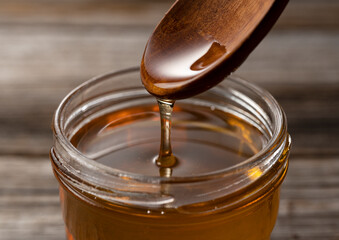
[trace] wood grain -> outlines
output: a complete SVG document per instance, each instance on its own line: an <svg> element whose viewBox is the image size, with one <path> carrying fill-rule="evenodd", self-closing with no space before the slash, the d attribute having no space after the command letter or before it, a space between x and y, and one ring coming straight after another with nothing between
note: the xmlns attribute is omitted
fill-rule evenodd
<svg viewBox="0 0 339 240"><path fill-rule="evenodd" d="M109 71L138 65L148 37L171 3L166 0L131 0L125 1L109 0L30 0L2 0L0 4L0 207L0 240L65 240L62 217L58 201L58 187L49 163L48 152L52 142L50 124L53 113L60 100L74 87L93 76ZM293 141L290 168L282 189L279 218L271 240L339 240L339 234L339 58L339 0L292 0L274 29L239 69L235 73L267 89L276 97L286 112Z"/></svg>
<svg viewBox="0 0 339 240"><path fill-rule="evenodd" d="M100 27L121 25L128 28L147 25L155 26L163 16L173 2L169 0L96 0L61 0L57 1L53 0L32 0L28 2L24 0L2 0L0 3L0 20L2 25L13 24L36 25L46 24L61 25L100 26ZM280 29L330 29L334 30L338 29L339 23L339 2L335 0L292 0L289 4L282 17L276 27Z"/></svg>

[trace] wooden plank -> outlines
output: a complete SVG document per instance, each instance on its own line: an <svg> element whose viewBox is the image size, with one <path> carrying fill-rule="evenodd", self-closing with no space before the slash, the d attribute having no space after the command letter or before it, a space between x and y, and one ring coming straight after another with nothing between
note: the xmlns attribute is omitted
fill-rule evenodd
<svg viewBox="0 0 339 240"><path fill-rule="evenodd" d="M69 24L92 25L119 25L123 26L144 25L150 25L154 26L162 17L171 5L171 1L90 1L47 1L36 0L28 2L24 1L0 1L0 21L7 24L11 23L32 24Z"/></svg>
<svg viewBox="0 0 339 240"><path fill-rule="evenodd" d="M333 188L339 189L339 156L330 158L308 157L296 157L290 161L291 164L288 171L288 175L284 183L284 189L299 189L303 192L308 190L313 189L321 191L320 188L324 187L324 191L328 188L328 192L336 195L332 195L337 199L339 192L336 193L331 190ZM312 196L316 199L321 198L321 199L330 197L326 196L322 197L319 193L318 197L317 195ZM293 194L288 197L298 196ZM339 211L339 207L337 210Z"/></svg>
<svg viewBox="0 0 339 240"><path fill-rule="evenodd" d="M2 240L62 239L64 235L63 224L60 211L57 187L57 183L52 174L50 163L47 157L36 157L30 158L24 157L0 156L0 182L7 182L0 186L0 234ZM319 159L315 158L311 159L302 158L290 162L288 174L282 188L280 209L278 222L271 239L299 239L303 240L316 239L328 240L333 239L339 234L339 163L338 156L333 158Z"/></svg>
<svg viewBox="0 0 339 240"><path fill-rule="evenodd" d="M125 31L117 29L74 28L64 27L59 28L35 27L14 27L0 28L0 44L2 48L0 55L0 64L2 68L0 79L1 86L21 87L25 88L35 86L41 87L54 86L74 86L95 75L105 72L139 65L145 44L152 28L140 29L129 31ZM282 83L288 85L291 89L295 84L314 83L330 84L338 82L339 70L339 45L339 32L309 32L287 31L283 33L273 31L260 45L236 73L257 83L264 84Z"/></svg>
<svg viewBox="0 0 339 240"><path fill-rule="evenodd" d="M58 201L58 197L56 194L52 197L44 197L40 195L34 196L20 196L20 204L11 204L17 200L13 197L10 198L11 203L7 204L5 208L0 208L0 235L2 240L57 240L65 239L64 226ZM0 196L0 202L4 201Z"/></svg>
<svg viewBox="0 0 339 240"><path fill-rule="evenodd" d="M0 156L0 183L7 183L0 186L0 195L6 195L6 193L13 193L13 190L17 189L16 194L22 193L22 195L29 194L31 190L33 192L38 189L42 194L44 191L49 194L57 194L57 191L50 192L51 189L57 189L57 182L54 177L49 159L48 155L44 157L30 157L24 156L20 157L6 156Z"/></svg>
<svg viewBox="0 0 339 240"><path fill-rule="evenodd" d="M278 220L275 228L272 234L272 239L277 240L284 239L331 240L338 239L339 235L339 165L338 158L326 159L320 159L316 158L306 159L304 158L297 161L291 161L289 170L285 181L282 188L280 208Z"/></svg>
<svg viewBox="0 0 339 240"><path fill-rule="evenodd" d="M338 226L339 215L335 216L323 216L301 217L279 217L275 228L273 231L271 238L273 240L287 240L285 239L294 240L335 240L339 239L339 224Z"/></svg>
<svg viewBox="0 0 339 240"><path fill-rule="evenodd" d="M339 65L338 55L339 53L339 32L303 31L272 32L262 41L258 47L241 67L237 72L247 78L259 83L268 84L279 83L277 84L285 83L289 89L293 88L296 84L308 84L317 83L326 84L338 82L338 78L339 74L337 70Z"/></svg>
<svg viewBox="0 0 339 240"><path fill-rule="evenodd" d="M2 86L19 88L56 86L68 86L73 87L92 76L105 72L138 65L150 30L140 29L130 32L116 29L111 31L87 29L83 30L75 28L48 29L47 27L13 28L8 27L0 29L1 38L0 43L3 48L0 54L0 63L3 69L0 80ZM259 84L286 84L290 90L295 85L316 83L329 84L338 82L339 61L337 57L339 53L339 33L303 32L290 31L283 34L272 32L261 44L236 73ZM313 58L316 54L317 59Z"/></svg>
<svg viewBox="0 0 339 240"><path fill-rule="evenodd" d="M64 229L59 202L57 182L53 176L51 166L47 157L40 157L34 158L20 157L2 156L0 159L0 182L6 184L1 184L0 189L0 239L5 240L51 240L64 239Z"/></svg>
<svg viewBox="0 0 339 240"><path fill-rule="evenodd" d="M0 86L4 87L25 88L39 87L44 88L51 86L58 88L58 86L69 86L69 89L94 76L108 71L121 69L139 65L142 53L149 34L151 30L139 29L131 32L118 30L87 28L84 29L63 27L50 29L48 26L44 27L38 27L14 27L0 28L0 44L2 47L0 54L0 64L2 69L2 73L0 77Z"/></svg>
<svg viewBox="0 0 339 240"><path fill-rule="evenodd" d="M39 24L82 24L91 25L95 24L106 25L138 26L143 25L155 25L169 8L173 1L167 0L152 0L106 1L101 0L97 1L79 1L79 0L65 1L31 0L30 2L19 0L10 1L0 1L0 22L6 23ZM286 10L277 24L276 28L283 29L289 28L308 29L313 28L337 29L339 25L339 2L334 0L292 0L289 4Z"/></svg>
<svg viewBox="0 0 339 240"><path fill-rule="evenodd" d="M25 154L42 155L47 154L52 143L52 139L51 122L54 111L58 104L69 89L37 88L28 89L10 89L0 90L0 154L17 154L21 155ZM289 131L293 139L292 154L306 154L310 155L331 154L339 154L339 127L337 123L339 120L339 112L337 111L339 104L339 99L336 94L339 84L331 84L324 88L318 87L317 84L308 86L303 86L297 87L290 93L286 92L283 85L278 89L278 85L271 89L273 94L277 96L278 100L283 107L288 117L289 123ZM301 96L299 100L292 98L297 95ZM25 94L28 90L30 94ZM317 91L320 95L315 94ZM328 96L324 95L328 92Z"/></svg>
<svg viewBox="0 0 339 240"><path fill-rule="evenodd" d="M288 117L289 123L289 131L293 140L292 150L293 154L306 154L310 155L333 154L338 154L339 136L339 112L337 111L339 104L339 99L336 95L339 84L331 84L323 86L315 84L306 84L303 86L295 87L291 93L284 89L284 85L281 86L277 85L270 89L283 107ZM37 88L27 89L10 89L0 90L0 154L17 154L21 155L25 154L42 155L47 154L52 143L52 132L50 127L53 113L58 104L69 89ZM300 96L299 100L293 96ZM28 90L30 94L25 94Z"/></svg>
<svg viewBox="0 0 339 240"><path fill-rule="evenodd" d="M337 30L339 25L339 2L335 0L291 0L287 6L278 23L276 27L282 29L293 28L302 30L309 29L330 29Z"/></svg>

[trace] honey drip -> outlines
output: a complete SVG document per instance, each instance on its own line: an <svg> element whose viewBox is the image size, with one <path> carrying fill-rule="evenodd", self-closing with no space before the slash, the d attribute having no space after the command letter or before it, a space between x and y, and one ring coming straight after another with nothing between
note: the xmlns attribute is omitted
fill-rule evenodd
<svg viewBox="0 0 339 240"><path fill-rule="evenodd" d="M161 123L161 139L159 155L156 161L156 163L159 168L160 176L165 177L170 177L172 174L172 168L177 164L177 158L173 154L171 144L171 136L172 114L174 105L174 101L171 101L158 99L158 103L160 115Z"/></svg>

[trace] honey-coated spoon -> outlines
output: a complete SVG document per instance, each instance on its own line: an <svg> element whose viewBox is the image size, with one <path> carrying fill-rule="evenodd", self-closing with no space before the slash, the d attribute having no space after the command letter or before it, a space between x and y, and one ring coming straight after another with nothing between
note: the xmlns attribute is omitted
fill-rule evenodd
<svg viewBox="0 0 339 240"><path fill-rule="evenodd" d="M232 72L236 70L270 30L287 4L288 0L177 0L153 32L146 46L141 65L141 76L143 84L150 93L159 98L175 100L190 97L200 93L216 85Z"/></svg>

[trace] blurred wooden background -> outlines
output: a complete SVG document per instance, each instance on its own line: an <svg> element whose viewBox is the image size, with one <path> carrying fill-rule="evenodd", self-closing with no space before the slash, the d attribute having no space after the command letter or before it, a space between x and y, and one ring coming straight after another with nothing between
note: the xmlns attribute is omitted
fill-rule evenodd
<svg viewBox="0 0 339 240"><path fill-rule="evenodd" d="M58 240L65 239L62 219L58 199L57 183L52 174L48 154L52 141L50 126L52 115L61 99L73 88L93 76L109 71L138 65L147 39L155 25L174 1L162 0L0 0L0 240ZM266 88L277 98L287 113L293 144L289 173L283 186L279 218L271 240L301 239L306 240L339 240L339 0L291 0L279 23L237 72L237 74Z"/></svg>

